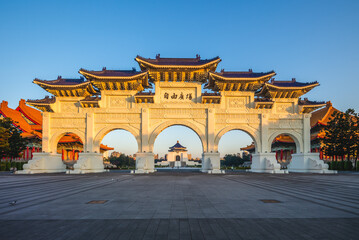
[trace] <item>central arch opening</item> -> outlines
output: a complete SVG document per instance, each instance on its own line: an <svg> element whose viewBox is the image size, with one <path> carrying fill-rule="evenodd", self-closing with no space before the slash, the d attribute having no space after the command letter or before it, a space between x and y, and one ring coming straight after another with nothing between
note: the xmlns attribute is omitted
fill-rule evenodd
<svg viewBox="0 0 359 240"><path fill-rule="evenodd" d="M232 170L237 169L249 169L251 164L252 154L256 152L256 145L254 139L246 132L242 130L237 129L233 129L225 133L219 140L218 149L220 153L221 163L221 169L230 169Z"/></svg>
<svg viewBox="0 0 359 240"><path fill-rule="evenodd" d="M155 166L159 171L163 170L174 169L194 169L198 170L201 166L201 161L203 150L203 144L200 138L196 132L190 128L186 126L180 125L173 125L166 128L158 134L156 138L154 143L153 152L155 155Z"/></svg>
<svg viewBox="0 0 359 240"><path fill-rule="evenodd" d="M138 144L135 137L129 132L125 130L121 129L114 129L107 133L103 138L100 145L100 150L103 154L105 168L111 169L130 170L135 169L136 152L138 151Z"/></svg>

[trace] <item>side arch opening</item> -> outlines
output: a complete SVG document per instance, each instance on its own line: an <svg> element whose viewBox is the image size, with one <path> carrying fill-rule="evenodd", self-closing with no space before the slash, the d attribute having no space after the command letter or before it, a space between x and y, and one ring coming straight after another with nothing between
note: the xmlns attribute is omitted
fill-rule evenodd
<svg viewBox="0 0 359 240"><path fill-rule="evenodd" d="M252 158L252 154L256 153L257 149L257 145L255 140L250 134L243 130L239 129L231 129L220 135L218 145L218 150L220 154L221 160L221 167L227 169L246 169L250 167Z"/></svg>
<svg viewBox="0 0 359 240"><path fill-rule="evenodd" d="M286 133L282 133L282 134L275 135L274 137L272 136L271 140L269 145L271 149L270 152L275 153L276 161L280 164L282 169L286 169L292 159L292 154L296 154L296 153L300 152L301 147L300 143L296 137L291 134Z"/></svg>
<svg viewBox="0 0 359 240"><path fill-rule="evenodd" d="M55 138L53 140L55 148L57 149L52 151L60 155L62 160L67 167L70 168L76 163L79 158L80 154L84 151L84 146L83 139L78 135L72 132L66 132L53 137Z"/></svg>
<svg viewBox="0 0 359 240"><path fill-rule="evenodd" d="M102 138L97 140L100 142L99 146L96 146L103 155L104 162L105 168L126 169L135 169L135 164L136 154L139 148L138 143L134 135L130 132L126 130L122 129L116 129L118 128L107 131Z"/></svg>

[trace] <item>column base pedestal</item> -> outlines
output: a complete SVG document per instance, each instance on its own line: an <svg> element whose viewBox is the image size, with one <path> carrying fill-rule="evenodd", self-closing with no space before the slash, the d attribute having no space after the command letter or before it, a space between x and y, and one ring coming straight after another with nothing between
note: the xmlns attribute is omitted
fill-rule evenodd
<svg viewBox="0 0 359 240"><path fill-rule="evenodd" d="M144 174L156 172L155 168L154 167L154 154L152 153L140 152L142 153L136 153L136 170L131 171L131 173L138 174Z"/></svg>
<svg viewBox="0 0 359 240"><path fill-rule="evenodd" d="M225 173L225 171L220 169L220 153L209 153L207 152L202 154L202 167L201 172L202 172L210 174L221 174Z"/></svg>
<svg viewBox="0 0 359 240"><path fill-rule="evenodd" d="M275 155L275 153L259 153L255 154L252 154L252 162L251 169L248 170L248 172L263 173L267 173L278 174L276 173L283 174L288 173L288 171L286 170L282 170L280 169L280 165L277 161Z"/></svg>
<svg viewBox="0 0 359 240"><path fill-rule="evenodd" d="M332 174L336 174L338 172L335 170L328 170L328 164L324 163L324 161L319 159L319 153L302 153L298 154L292 154L292 159L289 165L288 166L288 171L290 172L311 173Z"/></svg>
<svg viewBox="0 0 359 240"><path fill-rule="evenodd" d="M101 153L80 153L79 155L79 159L75 165L74 163L74 170L69 170L65 173L70 174L79 174L94 173L98 173L107 172L104 168L103 159L103 157Z"/></svg>
<svg viewBox="0 0 359 240"><path fill-rule="evenodd" d="M15 174L27 174L46 173L57 173L66 172L66 166L62 161L61 156L60 154L42 153L33 153L33 159L28 161L28 163L23 165L23 170L15 172L17 173Z"/></svg>

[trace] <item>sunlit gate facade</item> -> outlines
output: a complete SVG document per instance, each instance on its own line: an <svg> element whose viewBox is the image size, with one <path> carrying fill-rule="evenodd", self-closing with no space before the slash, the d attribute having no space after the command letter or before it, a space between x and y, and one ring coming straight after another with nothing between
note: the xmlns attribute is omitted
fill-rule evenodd
<svg viewBox="0 0 359 240"><path fill-rule="evenodd" d="M319 157L319 153L310 153L310 112L325 104L306 100L299 100L299 97L318 85L318 83L301 83L294 81L270 81L276 72L256 73L251 70L243 72L216 72L217 65L222 60L218 57L212 59L190 58L162 58L158 55L153 59L138 56L134 59L139 63L141 71L108 70L104 68L100 71L78 70L84 77L77 79L65 79L61 77L51 81L35 79L34 82L55 96L38 100L28 100L27 103L43 111L43 153L34 153L34 159L29 162L22 173L62 172L66 171L60 155L56 153L57 144L61 137L68 133L78 134L84 144L84 152L79 154L79 159L70 173L80 173L103 172L104 168L100 148L100 143L105 135L114 129L125 129L135 136L138 144L135 173L151 173L155 171L153 149L156 138L165 129L174 125L181 125L191 128L198 136L201 141L203 151L202 158L202 171L209 173L223 173L220 169L220 154L217 147L222 136L229 131L237 129L245 131L251 136L255 145L255 153L252 158L251 172L285 173L276 160L275 153L271 153L271 144L274 138L280 134L290 135L295 141L297 150L287 170L298 172L329 172L328 167ZM144 91L154 85L155 92ZM201 89L208 89L208 93Z"/></svg>

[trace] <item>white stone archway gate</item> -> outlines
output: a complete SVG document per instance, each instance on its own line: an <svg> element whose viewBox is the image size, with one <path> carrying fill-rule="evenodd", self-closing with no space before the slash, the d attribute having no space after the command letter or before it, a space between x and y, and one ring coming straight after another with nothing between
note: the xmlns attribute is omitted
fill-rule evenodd
<svg viewBox="0 0 359 240"><path fill-rule="evenodd" d="M251 172L284 173L271 150L271 144L274 138L280 134L288 134L296 141L297 151L289 167L289 171L306 172L328 172L326 163L319 159L319 153L310 153L310 110L323 105L313 102L301 103L298 97L317 85L316 83L298 85L291 81L293 86L275 89L279 84L267 82L276 73L230 72L214 72L220 59L201 60L199 57L185 60L158 58L153 59L136 58L141 68L142 72L113 70L89 71L83 69L79 71L87 79L64 79L60 77L56 80L48 81L35 79L34 82L56 96L52 99L27 101L27 103L43 110L43 153L34 154L34 159L29 162L22 173L59 172L65 171L65 167L56 151L58 140L66 133L76 133L84 142L84 152L80 154L74 170L68 173L87 173L104 171L100 149L100 143L106 134L115 129L123 129L129 131L136 138L138 145L136 156L136 173L150 173L155 171L153 148L155 139L165 128L175 125L181 125L191 128L199 137L203 146L202 171L209 173L223 173L220 169L220 155L218 151L218 144L221 138L226 132L236 129L245 131L252 137L255 144L255 154L253 154ZM149 86L151 81L155 86L155 93L140 92ZM206 88L211 89L213 93L202 93L204 83Z"/></svg>

